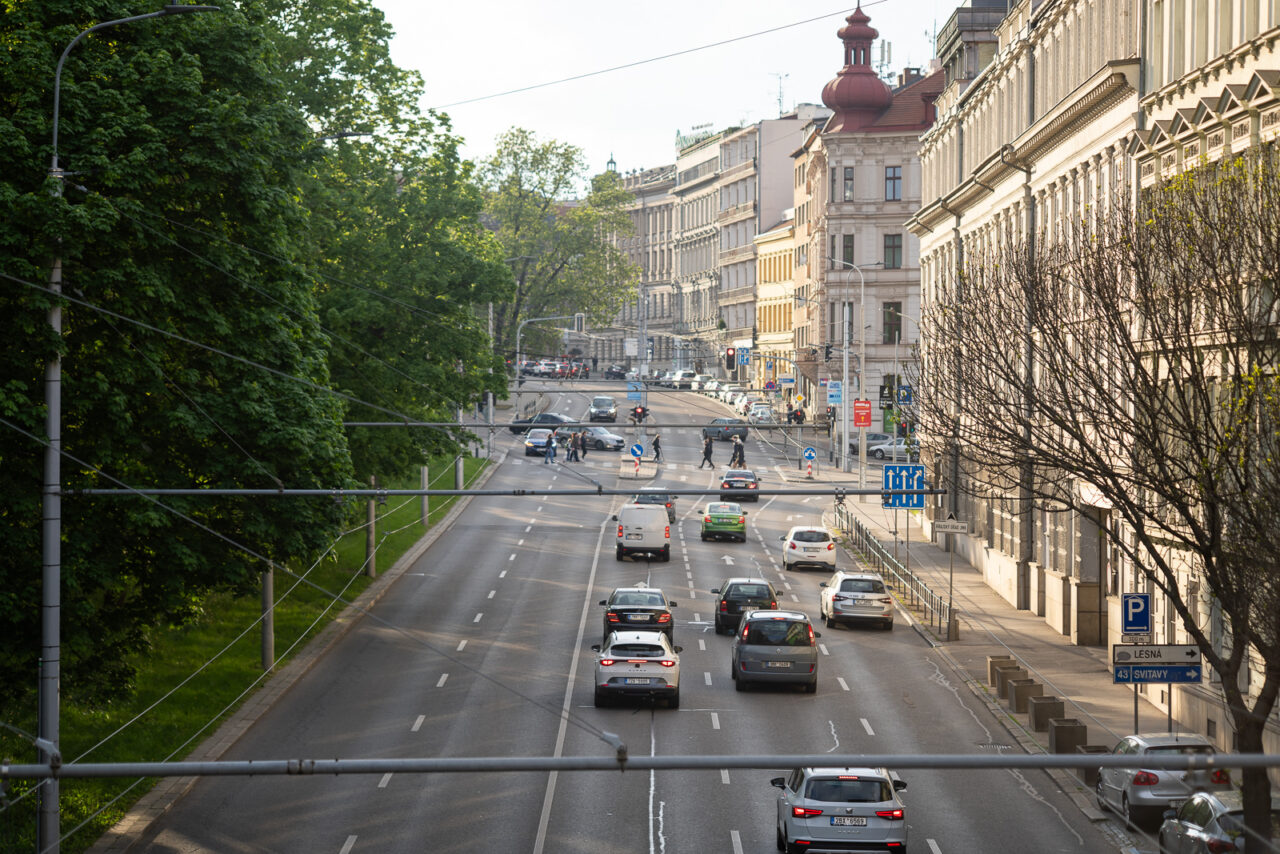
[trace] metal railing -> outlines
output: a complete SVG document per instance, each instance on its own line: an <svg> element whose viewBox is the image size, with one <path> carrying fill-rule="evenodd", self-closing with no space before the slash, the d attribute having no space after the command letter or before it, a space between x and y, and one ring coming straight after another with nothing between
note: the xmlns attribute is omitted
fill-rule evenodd
<svg viewBox="0 0 1280 854"><path fill-rule="evenodd" d="M922 613L922 621L936 630L939 637L949 638L948 629L951 619L951 607L945 597L931 590L926 580L905 568L873 533L841 503L835 506L836 527L844 534L851 548L892 587L911 609Z"/></svg>

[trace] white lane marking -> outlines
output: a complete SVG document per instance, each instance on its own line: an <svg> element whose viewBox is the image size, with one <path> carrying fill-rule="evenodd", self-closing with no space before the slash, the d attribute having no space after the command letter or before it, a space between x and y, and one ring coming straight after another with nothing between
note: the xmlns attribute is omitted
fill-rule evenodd
<svg viewBox="0 0 1280 854"><path fill-rule="evenodd" d="M522 538L518 540L517 545L518 546L523 546L525 540Z"/></svg>
<svg viewBox="0 0 1280 854"><path fill-rule="evenodd" d="M935 840L931 838L927 838L926 842L930 848L931 854L941 854L941 849L935 841Z"/></svg>
<svg viewBox="0 0 1280 854"><path fill-rule="evenodd" d="M683 482L688 480L688 476L686 475L680 475L679 480Z"/></svg>
<svg viewBox="0 0 1280 854"><path fill-rule="evenodd" d="M731 830L730 833L732 847L734 854L743 854L743 850L739 832L736 830Z"/></svg>
<svg viewBox="0 0 1280 854"><path fill-rule="evenodd" d="M789 521L793 521L794 517L793 515L789 515L786 517L786 521L791 522Z"/></svg>
<svg viewBox="0 0 1280 854"><path fill-rule="evenodd" d="M504 570L500 572L498 577L501 579L506 577L507 573L507 570Z"/></svg>
<svg viewBox="0 0 1280 854"><path fill-rule="evenodd" d="M349 835L344 844L340 850L339 854L348 854L352 850L357 839L357 835Z"/></svg>
<svg viewBox="0 0 1280 854"><path fill-rule="evenodd" d="M535 516L536 517L529 519L529 524L533 524L537 522L537 517Z"/></svg>
<svg viewBox="0 0 1280 854"><path fill-rule="evenodd" d="M789 591L793 588L789 582L784 582L784 588Z"/></svg>
<svg viewBox="0 0 1280 854"><path fill-rule="evenodd" d="M800 601L798 597L798 595L793 592L792 594L791 592L791 597L793 601L798 602Z"/></svg>
<svg viewBox="0 0 1280 854"><path fill-rule="evenodd" d="M473 618L473 623L478 623L482 618L483 614L484 613L481 612L477 613L474 619Z"/></svg>
<svg viewBox="0 0 1280 854"><path fill-rule="evenodd" d="M705 640L700 638L698 641L700 651L705 651L706 649Z"/></svg>
<svg viewBox="0 0 1280 854"><path fill-rule="evenodd" d="M810 501L812 498L812 496L807 496L809 497L805 497L802 501L802 503L806 503Z"/></svg>
<svg viewBox="0 0 1280 854"><path fill-rule="evenodd" d="M843 677L837 677L837 682L845 692L850 691L850 689L847 683Z"/></svg>
<svg viewBox="0 0 1280 854"><path fill-rule="evenodd" d="M829 724L834 743L833 747L825 751L828 753L834 752L838 748L840 743L834 724L834 722L829 720Z"/></svg>
<svg viewBox="0 0 1280 854"><path fill-rule="evenodd" d="M821 643L818 645L823 655L829 655L829 652L825 645Z"/></svg>
<svg viewBox="0 0 1280 854"><path fill-rule="evenodd" d="M872 727L869 722L866 718L860 718L861 722L864 728L868 735L874 736L875 734Z"/></svg>
<svg viewBox="0 0 1280 854"><path fill-rule="evenodd" d="M509 556L508 560L510 561L514 561L516 559L516 555L517 554L513 553Z"/></svg>
<svg viewBox="0 0 1280 854"><path fill-rule="evenodd" d="M536 512L541 513L543 509L543 505L539 505L536 510Z"/></svg>
<svg viewBox="0 0 1280 854"><path fill-rule="evenodd" d="M532 525L528 525L525 530L526 533L531 531Z"/></svg>
<svg viewBox="0 0 1280 854"><path fill-rule="evenodd" d="M448 678L449 673L443 673L436 684L436 688L443 687L446 682Z"/></svg>
<svg viewBox="0 0 1280 854"><path fill-rule="evenodd" d="M487 599L492 599L494 598L496 594L496 590L491 590L488 594Z"/></svg>
<svg viewBox="0 0 1280 854"><path fill-rule="evenodd" d="M704 678L705 684L709 686L712 684L710 672L704 672Z"/></svg>
<svg viewBox="0 0 1280 854"><path fill-rule="evenodd" d="M388 785L392 777L392 773L385 773L378 784L378 788L386 788Z"/></svg>
<svg viewBox="0 0 1280 854"><path fill-rule="evenodd" d="M712 711L710 714L712 728L715 730L720 730L720 723L718 713Z"/></svg>
<svg viewBox="0 0 1280 854"><path fill-rule="evenodd" d="M727 769L722 769L720 770L722 784L728 785L730 784L729 773Z"/></svg>
<svg viewBox="0 0 1280 854"><path fill-rule="evenodd" d="M411 732L418 732L425 721L425 715L419 715L416 719L414 723L411 728Z"/></svg>
<svg viewBox="0 0 1280 854"><path fill-rule="evenodd" d="M692 599L696 598L696 589L690 586L689 591L689 598Z"/></svg>
<svg viewBox="0 0 1280 854"><path fill-rule="evenodd" d="M465 648L467 644L467 640L463 639L459 644L456 649L456 651L461 651Z"/></svg>
<svg viewBox="0 0 1280 854"><path fill-rule="evenodd" d="M694 622L701 622L701 618L699 613L695 611L694 616Z"/></svg>

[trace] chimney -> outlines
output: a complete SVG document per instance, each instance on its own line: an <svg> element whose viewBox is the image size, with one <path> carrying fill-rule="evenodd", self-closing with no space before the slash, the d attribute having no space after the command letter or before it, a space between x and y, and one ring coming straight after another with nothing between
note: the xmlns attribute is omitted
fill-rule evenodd
<svg viewBox="0 0 1280 854"><path fill-rule="evenodd" d="M903 69L899 76L898 88L904 87L921 79L922 77L921 69L917 67L909 67Z"/></svg>

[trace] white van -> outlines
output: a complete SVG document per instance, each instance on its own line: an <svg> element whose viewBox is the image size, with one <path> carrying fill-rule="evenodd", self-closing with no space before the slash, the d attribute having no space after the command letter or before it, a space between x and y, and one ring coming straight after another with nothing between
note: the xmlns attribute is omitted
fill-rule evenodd
<svg viewBox="0 0 1280 854"><path fill-rule="evenodd" d="M621 560L631 554L643 553L651 555L657 554L663 562L670 560L670 526L666 507L661 504L625 504L612 518L617 524L616 559Z"/></svg>

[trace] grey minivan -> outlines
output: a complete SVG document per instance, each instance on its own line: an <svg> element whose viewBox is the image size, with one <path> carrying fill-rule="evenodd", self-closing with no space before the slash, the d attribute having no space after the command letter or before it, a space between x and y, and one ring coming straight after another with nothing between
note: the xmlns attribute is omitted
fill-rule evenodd
<svg viewBox="0 0 1280 854"><path fill-rule="evenodd" d="M807 693L816 693L818 659L816 641L820 634L815 632L808 617L803 612L788 610L757 610L743 613L731 652L731 676L734 680L736 690L743 691L748 683L781 683L802 684Z"/></svg>

